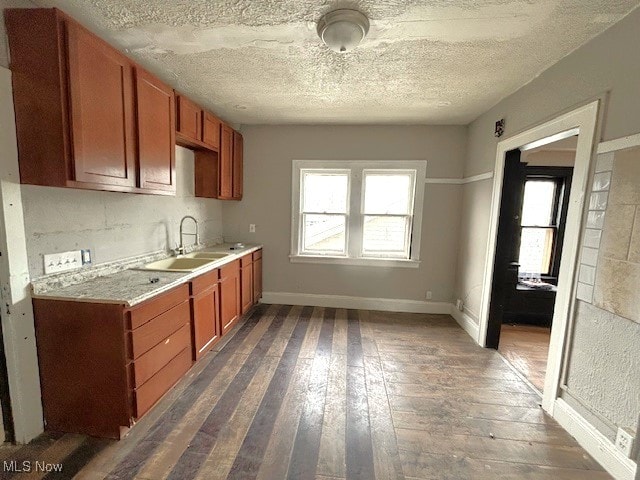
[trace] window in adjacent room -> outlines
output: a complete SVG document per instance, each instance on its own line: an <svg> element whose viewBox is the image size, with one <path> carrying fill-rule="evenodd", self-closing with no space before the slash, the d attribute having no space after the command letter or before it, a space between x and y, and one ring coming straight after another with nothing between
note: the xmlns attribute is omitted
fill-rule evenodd
<svg viewBox="0 0 640 480"><path fill-rule="evenodd" d="M292 261L305 261L335 263L380 264L393 263L406 266L417 266L418 260L426 162L421 161L401 162L349 162L293 161Z"/></svg>
<svg viewBox="0 0 640 480"><path fill-rule="evenodd" d="M530 274L554 278L558 276L561 249L567 210L572 168L555 168L550 170L549 174L543 175L539 173L527 175L524 192L523 207L521 218L521 233L519 259L519 271L521 275L526 276ZM529 170L543 172L544 167L534 168Z"/></svg>

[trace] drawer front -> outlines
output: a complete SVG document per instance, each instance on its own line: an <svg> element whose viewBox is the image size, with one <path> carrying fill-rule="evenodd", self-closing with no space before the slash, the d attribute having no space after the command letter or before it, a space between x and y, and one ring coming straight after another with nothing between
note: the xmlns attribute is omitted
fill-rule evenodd
<svg viewBox="0 0 640 480"><path fill-rule="evenodd" d="M191 282L191 294L192 296L196 295L209 288L217 284L219 279L219 271L220 270L216 269L212 271L195 278Z"/></svg>
<svg viewBox="0 0 640 480"><path fill-rule="evenodd" d="M239 260L236 260L220 268L220 280L225 279L231 277L235 277L239 276L239 271L240 267Z"/></svg>
<svg viewBox="0 0 640 480"><path fill-rule="evenodd" d="M188 300L189 296L189 284L184 284L166 293L153 298L139 306L133 308L130 312L130 329L136 329L145 323L170 309L175 306Z"/></svg>
<svg viewBox="0 0 640 480"><path fill-rule="evenodd" d="M147 382L135 390L135 404L136 418L139 418L151 408L169 389L179 381L190 368L192 364L192 357L190 348L186 348L177 355L154 376Z"/></svg>
<svg viewBox="0 0 640 480"><path fill-rule="evenodd" d="M135 330L129 333L131 340L131 358L136 359L157 345L182 327L190 322L190 313L189 302L187 301L174 307L166 312L156 317Z"/></svg>
<svg viewBox="0 0 640 480"><path fill-rule="evenodd" d="M240 263L241 267L246 267L250 265L253 261L252 254L248 254L240 258Z"/></svg>
<svg viewBox="0 0 640 480"><path fill-rule="evenodd" d="M191 349L191 338L190 325L186 324L177 331L136 360L133 365L134 373L134 386L139 387L153 376L166 365L179 353L185 348Z"/></svg>
<svg viewBox="0 0 640 480"><path fill-rule="evenodd" d="M254 261L262 258L262 249L260 249L252 253L252 257Z"/></svg>

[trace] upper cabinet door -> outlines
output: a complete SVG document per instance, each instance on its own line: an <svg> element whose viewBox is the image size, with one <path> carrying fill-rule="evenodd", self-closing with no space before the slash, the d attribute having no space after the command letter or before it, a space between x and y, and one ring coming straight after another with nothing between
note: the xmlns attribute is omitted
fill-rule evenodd
<svg viewBox="0 0 640 480"><path fill-rule="evenodd" d="M132 65L129 60L80 26L72 22L67 22L71 131L73 150L75 181L88 183L135 187L135 136L133 112L133 80Z"/></svg>
<svg viewBox="0 0 640 480"><path fill-rule="evenodd" d="M136 67L136 89L138 141L139 181L140 188L175 193L176 188L175 175L175 107L173 90L142 69Z"/></svg>
<svg viewBox="0 0 640 480"><path fill-rule="evenodd" d="M233 180L233 150L234 132L232 128L227 125L223 124L221 128L221 145L220 150L219 173L220 177L219 186L220 187L219 198L224 199L231 199L233 192L232 188Z"/></svg>
<svg viewBox="0 0 640 480"><path fill-rule="evenodd" d="M233 133L234 144L233 153L233 185L232 187L233 199L237 200L241 200L243 195L243 137L239 132L235 131Z"/></svg>
<svg viewBox="0 0 640 480"><path fill-rule="evenodd" d="M187 98L181 95L177 95L177 115L178 119L177 124L177 129L178 133L189 139L199 142L202 140L202 112L201 108Z"/></svg>
<svg viewBox="0 0 640 480"><path fill-rule="evenodd" d="M221 123L219 119L213 115L205 111L203 114L203 135L202 139L205 144L213 149L218 150L220 146L220 131Z"/></svg>

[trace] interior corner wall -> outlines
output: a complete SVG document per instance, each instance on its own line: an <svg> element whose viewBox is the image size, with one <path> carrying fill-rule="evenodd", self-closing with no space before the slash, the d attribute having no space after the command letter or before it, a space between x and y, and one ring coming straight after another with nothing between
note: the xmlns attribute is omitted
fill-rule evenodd
<svg viewBox="0 0 640 480"><path fill-rule="evenodd" d="M465 176L493 171L498 141L493 135L494 122L502 117L506 119L505 138L556 117L560 114L599 98L606 97L602 115L601 138L595 141L614 139L640 132L640 97L638 87L640 71L637 48L640 43L640 9L636 9L621 21L550 68L528 84L504 100L470 124ZM478 317L488 238L492 190L492 182L485 181L463 186L462 220L455 294L457 298L465 299L469 314L476 322ZM609 405L596 405L596 397L580 407L584 417L618 409L615 401L626 402L625 398L616 399ZM637 351L629 352L623 342L611 342L604 354L625 364L628 355L638 355ZM585 391L599 391L608 387L609 380L603 371L595 371L588 379L589 384L580 386ZM597 319L588 316L575 324L574 338L592 338L591 333L581 330L590 328ZM610 338L629 337L629 325L623 322L609 322ZM632 332L635 345L640 344L640 331L635 327ZM607 418L610 427L636 425L619 425L618 418ZM575 351L570 351L568 362L581 360ZM601 431L611 439L613 432L610 428ZM637 375L637 372L620 371L620 375ZM626 414L625 423L629 421Z"/></svg>
<svg viewBox="0 0 640 480"><path fill-rule="evenodd" d="M637 56L637 46L640 42L640 9L636 9L621 21L551 67L529 83L482 115L469 125L468 147L464 173L465 177L493 171L498 141L493 135L494 122L502 118L506 119L505 138L550 119L565 111L586 103L609 92L602 127L602 140L608 140L640 132L640 96L638 92L638 79L640 75L640 63ZM491 180L463 185L463 196L464 202L459 250L456 298L466 299L470 307L479 305L486 250L492 185ZM478 308L469 313L477 320Z"/></svg>
<svg viewBox="0 0 640 480"><path fill-rule="evenodd" d="M306 264L290 263L291 228L292 160L427 160L427 177L461 178L466 147L466 127L449 126L246 126L241 129L244 137L244 197L242 202L226 202L223 208L225 241L261 242L265 248L264 258L264 292L287 293L301 293L355 297L425 301L427 290L433 291L433 302L451 302L453 295L456 256L461 195L461 186L453 184L427 184L425 190L420 268L396 268L361 266ZM256 224L256 233L249 233L249 224Z"/></svg>

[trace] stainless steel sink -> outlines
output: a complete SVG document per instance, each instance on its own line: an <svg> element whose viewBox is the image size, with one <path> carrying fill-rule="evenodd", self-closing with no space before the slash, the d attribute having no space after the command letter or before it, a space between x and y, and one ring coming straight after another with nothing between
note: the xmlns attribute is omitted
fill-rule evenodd
<svg viewBox="0 0 640 480"><path fill-rule="evenodd" d="M181 258L202 259L218 260L226 257L230 255L229 253L215 252L199 251L201 252L195 252L188 254L182 256Z"/></svg>
<svg viewBox="0 0 640 480"><path fill-rule="evenodd" d="M186 272L194 271L207 266L209 264L215 261L215 259L209 258L202 258L174 257L161 260L144 265L139 269L155 271Z"/></svg>

